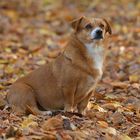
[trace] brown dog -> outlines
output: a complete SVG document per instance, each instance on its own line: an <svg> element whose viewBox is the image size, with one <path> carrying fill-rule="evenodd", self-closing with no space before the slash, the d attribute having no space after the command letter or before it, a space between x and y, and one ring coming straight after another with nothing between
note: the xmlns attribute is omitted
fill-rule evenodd
<svg viewBox="0 0 140 140"><path fill-rule="evenodd" d="M106 40L111 33L111 29L109 23L104 19L97 19L95 18L91 19L84 17L74 20L71 24L74 30L74 32L70 37L69 41L63 53L59 56L52 62L46 64L35 70L26 76L16 81L11 87L7 97L9 103L12 107L13 111L16 111L24 114L28 106L29 107L38 113L41 111L38 109L37 102L41 106L46 110L58 110L63 109L66 111L73 111L76 107L79 113L84 113L85 109L98 81L101 78L102 74L103 65L107 48L105 44Z"/></svg>

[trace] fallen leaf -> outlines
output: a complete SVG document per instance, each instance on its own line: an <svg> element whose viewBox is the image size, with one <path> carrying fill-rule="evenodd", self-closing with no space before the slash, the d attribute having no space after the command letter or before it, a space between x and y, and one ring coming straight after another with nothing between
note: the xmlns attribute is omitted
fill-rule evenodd
<svg viewBox="0 0 140 140"><path fill-rule="evenodd" d="M110 83L113 87L120 88L126 88L130 85L127 83L118 81L114 82L116 81Z"/></svg>
<svg viewBox="0 0 140 140"><path fill-rule="evenodd" d="M3 109L7 103L3 98L1 94L0 95L0 109Z"/></svg>
<svg viewBox="0 0 140 140"><path fill-rule="evenodd" d="M121 107L121 104L118 102L110 102L112 103L107 103L102 105L103 108L114 110L117 108Z"/></svg>
<svg viewBox="0 0 140 140"><path fill-rule="evenodd" d="M116 112L112 114L111 118L110 118L113 123L113 125L121 125L125 120L124 115L123 117L122 113L118 112Z"/></svg>
<svg viewBox="0 0 140 140"><path fill-rule="evenodd" d="M49 118L47 121L43 122L42 128L47 131L48 130L52 130L63 129L63 120L60 116L56 116L56 117Z"/></svg>
<svg viewBox="0 0 140 140"><path fill-rule="evenodd" d="M97 124L99 127L106 128L108 127L108 123L104 121L97 121Z"/></svg>
<svg viewBox="0 0 140 140"><path fill-rule="evenodd" d="M117 99L117 96L114 94L107 94L106 96L105 94L105 99L109 99L114 100L112 99Z"/></svg>
<svg viewBox="0 0 140 140"><path fill-rule="evenodd" d="M18 130L16 127L10 126L7 131L6 135L6 139L7 138L15 137Z"/></svg>
<svg viewBox="0 0 140 140"><path fill-rule="evenodd" d="M96 104L93 104L92 109L97 110L101 112L107 112L105 109Z"/></svg>
<svg viewBox="0 0 140 140"><path fill-rule="evenodd" d="M109 127L105 129L105 132L109 134L116 135L117 135L117 133L116 129L112 127Z"/></svg>
<svg viewBox="0 0 140 140"><path fill-rule="evenodd" d="M124 134L118 137L120 138L118 139L123 140L133 140L126 134Z"/></svg>
<svg viewBox="0 0 140 140"><path fill-rule="evenodd" d="M128 135L132 137L136 137L140 136L140 125L135 125L129 129L128 134Z"/></svg>
<svg viewBox="0 0 140 140"><path fill-rule="evenodd" d="M37 127L38 125L38 123L33 120L37 117L31 114L26 118L25 118L21 124L21 128L25 129L23 128L33 127Z"/></svg>
<svg viewBox="0 0 140 140"><path fill-rule="evenodd" d="M63 125L64 129L69 130L76 130L77 127L71 122L70 121L68 118L64 118L63 121Z"/></svg>
<svg viewBox="0 0 140 140"><path fill-rule="evenodd" d="M135 74L129 76L129 81L132 82L138 82L140 80L140 76Z"/></svg>

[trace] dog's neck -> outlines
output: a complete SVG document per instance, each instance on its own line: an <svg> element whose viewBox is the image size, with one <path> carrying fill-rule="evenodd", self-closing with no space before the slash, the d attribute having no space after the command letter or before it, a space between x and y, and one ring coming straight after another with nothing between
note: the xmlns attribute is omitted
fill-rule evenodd
<svg viewBox="0 0 140 140"><path fill-rule="evenodd" d="M100 76L102 76L103 70L102 72L103 66L103 64L105 56L105 52L104 48L101 44L91 43L87 43L86 45L85 43L86 50L87 48L87 53L89 54L89 58L90 57L94 68L98 69L99 71Z"/></svg>
<svg viewBox="0 0 140 140"><path fill-rule="evenodd" d="M87 44L89 43L84 44L76 37L76 35L72 35L69 41L68 45L65 50L64 53L65 56L72 61L72 63L81 68L87 72L95 77L97 75L98 75L102 76L102 72L103 64L105 56L105 50L103 46L101 46L101 43L95 43L95 42Z"/></svg>

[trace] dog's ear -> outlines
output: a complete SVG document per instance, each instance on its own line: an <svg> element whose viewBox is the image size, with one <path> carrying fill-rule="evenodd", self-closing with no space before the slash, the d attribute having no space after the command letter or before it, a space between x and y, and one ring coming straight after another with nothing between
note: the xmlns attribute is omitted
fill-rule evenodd
<svg viewBox="0 0 140 140"><path fill-rule="evenodd" d="M86 17L83 16L79 18L74 20L70 23L72 28L77 32L79 31L84 23L88 21L87 20Z"/></svg>
<svg viewBox="0 0 140 140"><path fill-rule="evenodd" d="M111 35L112 34L112 30L110 25L107 20L103 18L104 23L105 21L106 27L105 28L106 32L107 32Z"/></svg>

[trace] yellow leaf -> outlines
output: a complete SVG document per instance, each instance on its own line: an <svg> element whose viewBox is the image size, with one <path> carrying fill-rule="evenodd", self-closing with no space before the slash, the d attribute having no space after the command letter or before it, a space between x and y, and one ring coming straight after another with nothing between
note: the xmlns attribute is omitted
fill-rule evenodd
<svg viewBox="0 0 140 140"><path fill-rule="evenodd" d="M119 137L120 139L121 140L132 140L128 135L124 134Z"/></svg>
<svg viewBox="0 0 140 140"><path fill-rule="evenodd" d="M122 29L124 33L128 33L128 29L127 26L123 26Z"/></svg>
<svg viewBox="0 0 140 140"><path fill-rule="evenodd" d="M114 26L115 30L120 31L121 30L121 26L119 24L115 24Z"/></svg>
<svg viewBox="0 0 140 140"><path fill-rule="evenodd" d="M134 57L132 52L127 53L125 55L126 59L130 60L134 59L132 58Z"/></svg>
<svg viewBox="0 0 140 140"><path fill-rule="evenodd" d="M55 32L51 31L50 30L45 28L42 28L39 30L40 34L45 35L55 35Z"/></svg>
<svg viewBox="0 0 140 140"><path fill-rule="evenodd" d="M0 90L4 89L5 87L4 86L0 84Z"/></svg>
<svg viewBox="0 0 140 140"><path fill-rule="evenodd" d="M140 76L135 74L129 76L129 81L132 82L138 82L140 80Z"/></svg>
<svg viewBox="0 0 140 140"><path fill-rule="evenodd" d="M46 61L44 60L39 60L41 61L37 61L38 66L39 65L42 65L46 63Z"/></svg>
<svg viewBox="0 0 140 140"><path fill-rule="evenodd" d="M0 59L0 64L7 64L8 62L8 60Z"/></svg>
<svg viewBox="0 0 140 140"><path fill-rule="evenodd" d="M5 50L7 53L11 53L12 49L11 51L11 48L5 48Z"/></svg>
<svg viewBox="0 0 140 140"><path fill-rule="evenodd" d="M105 109L96 104L95 106L94 104L92 108L97 110L101 112L107 112Z"/></svg>
<svg viewBox="0 0 140 140"><path fill-rule="evenodd" d="M25 118L21 125L22 128L26 128L30 126L34 126L34 127L38 126L38 123L33 120L36 118L34 115L29 115L28 118Z"/></svg>
<svg viewBox="0 0 140 140"><path fill-rule="evenodd" d="M116 99L117 98L116 95L112 94L107 94L105 97L105 99Z"/></svg>
<svg viewBox="0 0 140 140"><path fill-rule="evenodd" d="M11 74L15 72L15 69L10 65L8 65L5 70L6 73Z"/></svg>
<svg viewBox="0 0 140 140"><path fill-rule="evenodd" d="M18 12L13 10L6 10L4 13L9 17L15 20L18 18Z"/></svg>

